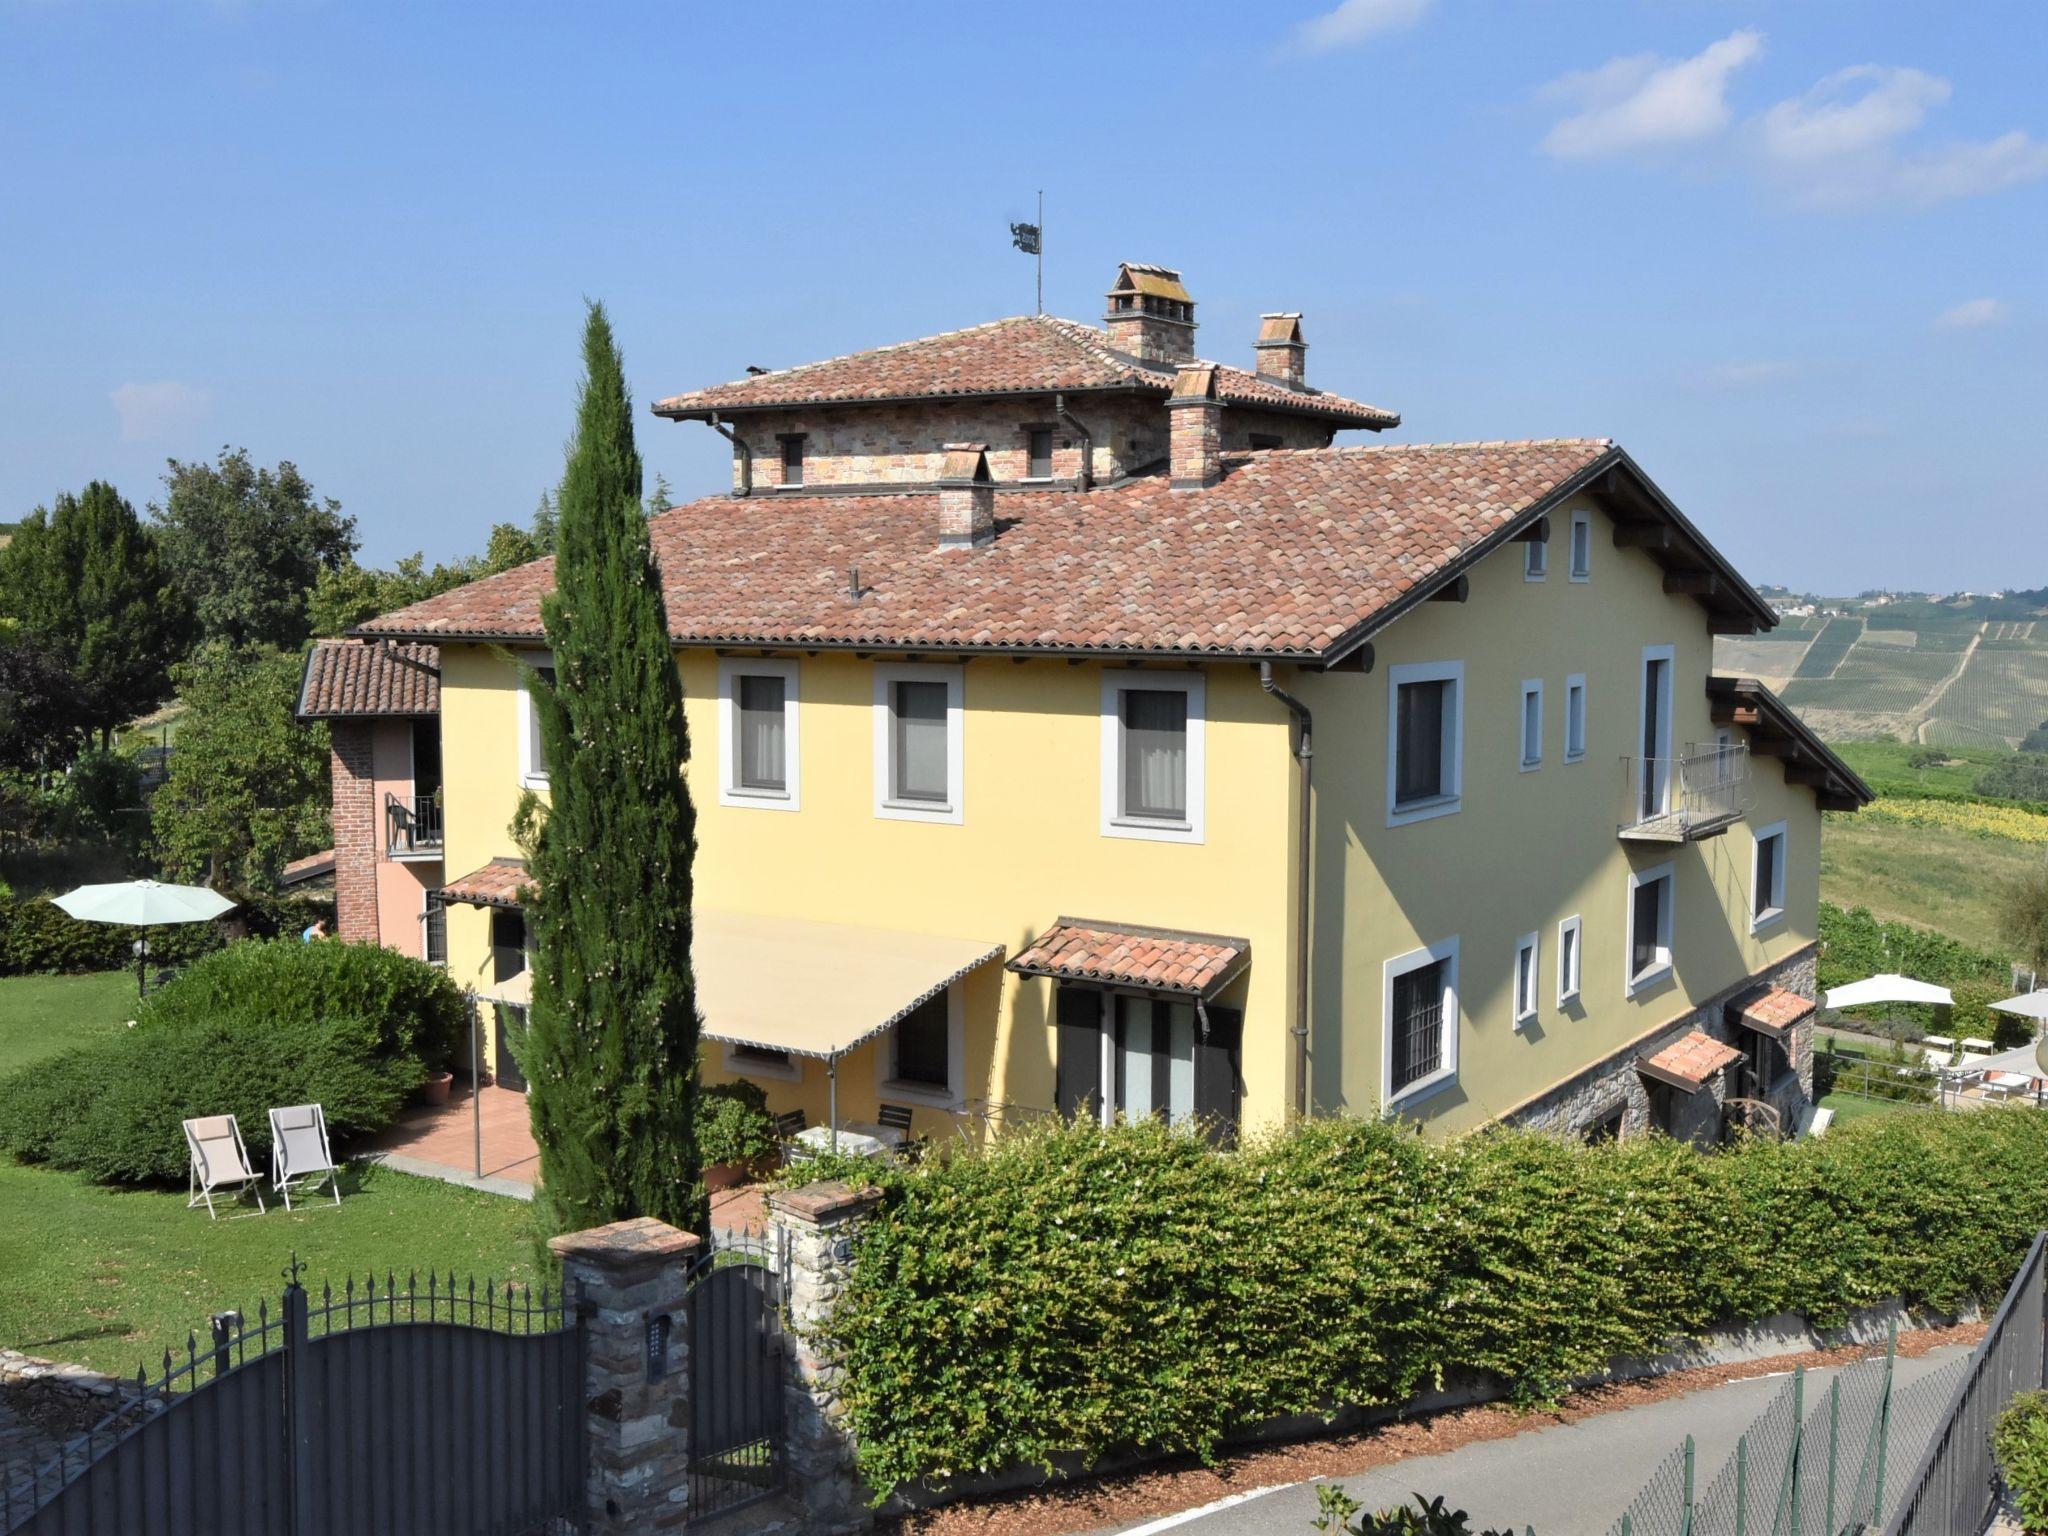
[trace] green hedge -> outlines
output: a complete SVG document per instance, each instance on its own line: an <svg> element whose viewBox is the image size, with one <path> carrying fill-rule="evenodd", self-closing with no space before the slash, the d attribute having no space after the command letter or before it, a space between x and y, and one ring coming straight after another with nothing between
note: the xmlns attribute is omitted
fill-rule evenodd
<svg viewBox="0 0 2048 1536"><path fill-rule="evenodd" d="M176 1183L185 1177L187 1154L179 1122L188 1117L235 1114L253 1158L269 1155L268 1108L319 1101L335 1139L370 1132L386 1125L431 1069L446 1064L465 1026L462 996L442 970L372 944L243 942L205 958L146 1002L131 1029L44 1061L0 1082L0 1146L27 1160L73 1169L105 1182Z"/></svg>
<svg viewBox="0 0 2048 1536"><path fill-rule="evenodd" d="M1995 1423L1993 1441L1997 1462L2027 1531L2038 1531L2048 1526L2048 1392L2036 1391L2017 1394Z"/></svg>
<svg viewBox="0 0 2048 1536"><path fill-rule="evenodd" d="M1646 1353L1720 1323L1798 1310L1823 1327L1889 1297L1946 1309L2001 1290L2048 1216L2048 1115L2019 1111L1874 1117L1800 1144L1757 1142L1707 1155L1657 1137L1590 1148L1542 1134L1498 1131L1434 1146L1390 1124L1325 1120L1227 1155L1156 1125L1060 1128L1003 1142L992 1153L879 1173L885 1200L864 1234L831 1333L848 1369L844 1392L871 1487L1131 1451L1212 1455L1234 1426L1346 1404L1399 1403L1462 1368L1494 1371L1520 1401L1542 1401L1615 1355Z"/></svg>
<svg viewBox="0 0 2048 1536"><path fill-rule="evenodd" d="M84 922L71 918L47 898L26 899L0 898L0 975L77 973L133 967L132 942L146 930L133 927ZM224 941L219 925L210 922L157 926L146 931L150 949L149 969L183 965L222 949ZM318 915L332 916L332 900L303 901L246 896L235 915L257 936L295 935Z"/></svg>

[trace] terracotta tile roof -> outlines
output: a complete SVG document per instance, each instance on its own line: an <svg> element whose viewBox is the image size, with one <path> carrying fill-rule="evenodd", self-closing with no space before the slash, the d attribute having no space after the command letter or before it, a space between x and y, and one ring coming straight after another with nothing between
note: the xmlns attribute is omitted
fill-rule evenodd
<svg viewBox="0 0 2048 1536"><path fill-rule="evenodd" d="M496 858L480 868L444 884L438 892L445 901L487 907L515 907L521 904L521 895L532 883L523 860Z"/></svg>
<svg viewBox="0 0 2048 1536"><path fill-rule="evenodd" d="M975 550L938 548L937 493L790 499L713 497L670 510L651 520L671 633L679 644L756 644L828 647L1319 657L1387 621L1480 545L1625 457L1604 439L1494 444L1348 447L1225 455L1222 481L1206 490L1174 492L1162 476L1089 491L1018 492L997 496L998 537ZM551 560L516 568L368 622L363 632L423 639L540 639L539 601L552 585ZM860 597L848 594L851 567L859 568Z"/></svg>
<svg viewBox="0 0 2048 1536"><path fill-rule="evenodd" d="M336 855L334 849L330 848L287 863L279 873L277 884L281 889L331 876L335 870Z"/></svg>
<svg viewBox="0 0 2048 1536"><path fill-rule="evenodd" d="M1639 1063L1639 1067L1652 1075L1689 1091L1696 1091L1716 1074L1740 1059L1743 1054L1739 1049L1699 1030L1693 1030L1676 1042Z"/></svg>
<svg viewBox="0 0 2048 1536"><path fill-rule="evenodd" d="M1816 1005L1814 1001L1786 988L1773 986L1749 999L1730 1004L1728 1010L1735 1022L1776 1036L1782 1034L1814 1012Z"/></svg>
<svg viewBox="0 0 2048 1536"><path fill-rule="evenodd" d="M307 654L297 713L301 719L364 716L421 716L439 713L439 648L430 644L366 644L357 640L318 640Z"/></svg>
<svg viewBox="0 0 2048 1536"><path fill-rule="evenodd" d="M1132 390L1165 398L1173 384L1174 365L1146 362L1113 347L1107 332L1055 316L1020 316L757 375L656 401L653 409L659 415L682 418L732 411L974 395ZM1397 413L1326 392L1289 386L1243 369L1214 365L1218 396L1225 402L1311 414L1342 425L1380 429L1400 425Z"/></svg>
<svg viewBox="0 0 2048 1536"><path fill-rule="evenodd" d="M1016 973L1073 981L1149 988L1210 998L1240 970L1249 959L1249 940L1061 917L1005 967Z"/></svg>

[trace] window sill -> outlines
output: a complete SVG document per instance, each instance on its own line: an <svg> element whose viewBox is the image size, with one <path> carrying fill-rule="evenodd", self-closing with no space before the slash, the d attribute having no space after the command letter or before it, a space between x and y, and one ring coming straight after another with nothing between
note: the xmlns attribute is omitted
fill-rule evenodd
<svg viewBox="0 0 2048 1536"><path fill-rule="evenodd" d="M1579 988L1575 987L1571 990L1560 994L1557 1000L1557 1006L1559 1010L1563 1010L1580 1001L1582 994Z"/></svg>
<svg viewBox="0 0 2048 1536"><path fill-rule="evenodd" d="M908 821L958 824L962 818L960 808L950 803L896 800L882 800L875 809L878 818Z"/></svg>
<svg viewBox="0 0 2048 1536"><path fill-rule="evenodd" d="M1446 1068L1403 1089L1390 1097L1387 1108L1388 1115L1397 1114L1411 1109L1455 1085L1458 1080L1455 1068Z"/></svg>
<svg viewBox="0 0 2048 1536"><path fill-rule="evenodd" d="M1626 995L1631 998L1644 991L1671 980L1674 975L1673 961L1666 960L1627 979L1626 986Z"/></svg>
<svg viewBox="0 0 2048 1536"><path fill-rule="evenodd" d="M1524 774L1538 771L1544 765L1541 757L1533 760L1522 760L1519 765L1519 771Z"/></svg>
<svg viewBox="0 0 2048 1536"><path fill-rule="evenodd" d="M797 797L789 790L757 789L735 786L721 788L719 799L722 805L734 807L783 811L794 811L798 809Z"/></svg>
<svg viewBox="0 0 2048 1536"><path fill-rule="evenodd" d="M1462 806L1462 795L1446 795L1427 800L1397 803L1389 809L1387 826L1398 826L1430 819L1459 811Z"/></svg>
<svg viewBox="0 0 2048 1536"><path fill-rule="evenodd" d="M1781 907L1775 907L1753 917L1750 923L1750 934L1755 935L1760 934L1781 924L1786 916L1786 911Z"/></svg>
<svg viewBox="0 0 2048 1536"><path fill-rule="evenodd" d="M1123 816L1112 816L1105 821L1102 831L1105 836L1144 840L1186 843L1199 843L1204 840L1201 832L1191 821Z"/></svg>
<svg viewBox="0 0 2048 1536"><path fill-rule="evenodd" d="M878 1093L918 1106L932 1108L958 1113L962 1102L949 1088L925 1083L896 1080L884 1080L878 1086Z"/></svg>
<svg viewBox="0 0 2048 1536"><path fill-rule="evenodd" d="M1591 579L1589 571L1584 573L1578 572L1574 572L1570 574L1569 579L1572 583L1585 584L1589 583Z"/></svg>
<svg viewBox="0 0 2048 1536"><path fill-rule="evenodd" d="M520 781L521 787L530 790L545 790L550 788L550 776L545 773L526 772L521 774Z"/></svg>
<svg viewBox="0 0 2048 1536"><path fill-rule="evenodd" d="M1543 583L1547 577L1547 571L1525 572L1524 579L1525 583Z"/></svg>
<svg viewBox="0 0 2048 1536"><path fill-rule="evenodd" d="M1042 476L1022 476L1017 483L1024 485L1050 485L1055 483L1056 477L1049 475Z"/></svg>
<svg viewBox="0 0 2048 1536"><path fill-rule="evenodd" d="M1512 1022L1513 1032L1521 1033L1538 1021L1538 1011L1533 1009L1525 1013L1515 1017Z"/></svg>

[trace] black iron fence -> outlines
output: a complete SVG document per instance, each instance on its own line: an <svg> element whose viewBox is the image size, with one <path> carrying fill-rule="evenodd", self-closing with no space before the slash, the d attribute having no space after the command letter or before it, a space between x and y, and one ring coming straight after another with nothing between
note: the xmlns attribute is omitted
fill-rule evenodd
<svg viewBox="0 0 2048 1536"><path fill-rule="evenodd" d="M1883 1536L1978 1536L1987 1527L1998 1498L1999 1484L1990 1439L1996 1418L2019 1392L2040 1388L2048 1377L2043 1345L2048 1345L2048 1285L2044 1285L2044 1245L2048 1245L2048 1232L2037 1236L2025 1262L1951 1396L1945 1413L1906 1482L1893 1514L1882 1526Z"/></svg>
<svg viewBox="0 0 2048 1536"><path fill-rule="evenodd" d="M387 791L386 799L387 840L389 851L395 855L440 851L444 843L442 804L440 794L402 796Z"/></svg>
<svg viewBox="0 0 2048 1536"><path fill-rule="evenodd" d="M264 1304L253 1321L224 1314L205 1347L189 1335L182 1361L167 1351L156 1379L139 1370L134 1395L46 1464L0 1480L0 1531L28 1536L321 1536L372 1532L392 1536L539 1532L573 1520L583 1500L583 1334L562 1296L429 1275L423 1288L416 1276L323 1289L317 1305L293 1276L276 1315Z"/></svg>
<svg viewBox="0 0 2048 1536"><path fill-rule="evenodd" d="M789 1266L787 1230L778 1226L756 1234L718 1234L692 1281L691 1320L692 1450L689 1479L690 1523L712 1519L779 1492L784 1483L784 1342L780 1322Z"/></svg>

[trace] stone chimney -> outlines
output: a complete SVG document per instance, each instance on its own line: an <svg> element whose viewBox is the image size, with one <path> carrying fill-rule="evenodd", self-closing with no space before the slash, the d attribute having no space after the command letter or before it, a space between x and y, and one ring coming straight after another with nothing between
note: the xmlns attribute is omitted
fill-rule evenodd
<svg viewBox="0 0 2048 1536"><path fill-rule="evenodd" d="M1214 364L1185 364L1178 369L1168 407L1170 431L1170 486L1175 491L1201 489L1217 484L1221 477L1221 404L1216 393Z"/></svg>
<svg viewBox="0 0 2048 1536"><path fill-rule="evenodd" d="M1269 313L1262 315L1259 337L1255 344L1256 372L1260 375L1293 387L1305 387L1305 353L1307 345L1302 334L1300 313Z"/></svg>
<svg viewBox="0 0 2048 1536"><path fill-rule="evenodd" d="M1194 303L1183 286L1178 272L1159 266L1127 262L1120 265L1114 285L1107 295L1108 309L1104 319L1112 347L1144 361L1162 364L1178 364L1194 360Z"/></svg>
<svg viewBox="0 0 2048 1536"><path fill-rule="evenodd" d="M939 505L939 544L941 548L966 548L986 545L995 538L994 488L986 458L986 443L949 443L944 445L944 459L937 484Z"/></svg>

